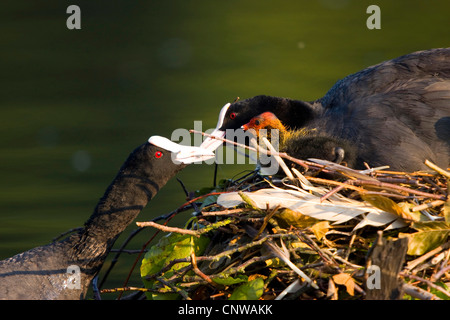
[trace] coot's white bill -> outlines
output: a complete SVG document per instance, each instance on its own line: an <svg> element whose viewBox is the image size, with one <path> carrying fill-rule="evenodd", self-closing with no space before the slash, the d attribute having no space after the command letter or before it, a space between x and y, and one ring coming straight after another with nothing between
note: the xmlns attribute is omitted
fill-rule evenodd
<svg viewBox="0 0 450 320"><path fill-rule="evenodd" d="M213 151L204 148L191 146L186 146L178 144L164 137L160 136L153 136L148 139L148 142L154 145L169 151L173 153L173 161L187 164L207 160L216 156Z"/></svg>
<svg viewBox="0 0 450 320"><path fill-rule="evenodd" d="M226 103L220 111L218 121L215 129L211 134L211 136L215 137L224 138L225 136L225 131L220 130L223 124L224 118L230 105L230 103ZM213 151L220 147L223 143L223 141L219 139L215 139L208 136L200 146L201 148L208 149L208 150Z"/></svg>

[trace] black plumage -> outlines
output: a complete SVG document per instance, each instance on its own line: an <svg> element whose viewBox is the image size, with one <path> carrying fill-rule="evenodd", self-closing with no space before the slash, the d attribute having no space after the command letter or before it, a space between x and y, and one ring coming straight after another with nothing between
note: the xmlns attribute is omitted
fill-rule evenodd
<svg viewBox="0 0 450 320"><path fill-rule="evenodd" d="M129 156L97 205L94 212L85 224L81 231L68 237L63 240L29 250L4 260L0 262L0 299L80 299L84 298L89 285L94 276L98 273L104 262L107 255L116 239L121 233L135 218L160 189L179 171L187 165L179 163L175 164L171 158L171 152L147 142L133 151ZM80 278L78 283L69 283L70 271L73 266L80 269Z"/></svg>
<svg viewBox="0 0 450 320"><path fill-rule="evenodd" d="M214 134L219 136L227 129L237 129L257 115L267 111L274 113L284 124L292 129L301 128L312 129L316 128L332 137L337 137L350 142L357 148L358 153L355 168L364 168L364 161L373 167L387 165L393 169L410 171L428 169L423 163L427 159L444 168L450 166L450 47L417 52L386 61L346 77L338 82L320 99L310 102L262 95L236 102L224 108ZM212 142L207 140L202 146L207 148Z"/></svg>

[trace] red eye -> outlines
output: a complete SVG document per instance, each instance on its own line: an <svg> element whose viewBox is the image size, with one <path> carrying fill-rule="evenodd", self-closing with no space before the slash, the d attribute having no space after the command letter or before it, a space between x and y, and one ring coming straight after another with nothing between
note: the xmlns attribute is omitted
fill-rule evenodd
<svg viewBox="0 0 450 320"><path fill-rule="evenodd" d="M155 154L155 158L161 158L163 155L163 153L159 151L156 151Z"/></svg>
<svg viewBox="0 0 450 320"><path fill-rule="evenodd" d="M232 120L236 118L236 113L234 112L229 115L230 119L232 119Z"/></svg>

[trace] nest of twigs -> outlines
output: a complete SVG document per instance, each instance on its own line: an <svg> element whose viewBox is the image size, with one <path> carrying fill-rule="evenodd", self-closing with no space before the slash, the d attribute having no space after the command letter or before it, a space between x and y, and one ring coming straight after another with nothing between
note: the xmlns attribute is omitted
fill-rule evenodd
<svg viewBox="0 0 450 320"><path fill-rule="evenodd" d="M450 205L448 196L449 172L430 164L433 171L408 173L382 170L369 170L364 176L344 167L304 162L308 168L306 176L295 171L294 178L261 177L256 173L245 174L234 180L221 181L216 188L197 192L196 197L171 214L193 206L196 211L183 228L171 227L167 219L165 223L144 222L137 225L155 227L168 234L150 248L142 261L141 272L145 288L124 288L120 290L140 290L150 299L258 299L262 300L287 299L450 299L450 242L447 237L450 232ZM344 219L332 219L321 209L319 217L307 209L308 201L315 207L326 202L333 211L334 199L349 202L348 211L360 205L376 210L373 215L387 212L391 219L366 222L369 213L365 212ZM250 196L265 190L274 190L296 196L314 196L297 209L284 200L272 202L269 198L265 206ZM373 256L374 246L382 240L395 244L378 250L377 257ZM347 210L338 210L335 217ZM381 255L383 261L376 262Z"/></svg>

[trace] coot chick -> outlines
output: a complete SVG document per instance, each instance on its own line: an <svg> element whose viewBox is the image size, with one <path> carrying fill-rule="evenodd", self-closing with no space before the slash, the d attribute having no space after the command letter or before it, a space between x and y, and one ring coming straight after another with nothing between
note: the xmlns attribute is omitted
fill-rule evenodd
<svg viewBox="0 0 450 320"><path fill-rule="evenodd" d="M0 262L0 299L43 300L56 300L83 299L91 281L99 271L114 242L119 235L137 216L146 205L167 182L171 178L188 164L196 161L210 159L214 154L201 148L180 146L164 138L157 136L153 136L144 144L135 149L129 156L97 205L94 212L85 224L81 231L68 237L61 241L38 247L16 255Z"/></svg>
<svg viewBox="0 0 450 320"><path fill-rule="evenodd" d="M259 137L267 134L268 140L277 138L272 134L277 132L278 138L278 147L280 152L284 152L293 157L304 160L310 158L315 158L322 159L337 163L345 162L348 167L354 167L356 160L356 150L350 143L342 139L337 138L321 133L317 129L311 130L303 128L295 130L290 130L271 112L265 112L253 118L247 123L242 126L243 131L254 130L255 135ZM260 130L265 128L266 132ZM298 167L295 163L291 165Z"/></svg>
<svg viewBox="0 0 450 320"><path fill-rule="evenodd" d="M427 159L444 168L450 166L450 47L416 52L383 62L346 77L338 82L320 99L308 102L286 98L266 96L262 95L225 105L221 110L214 136L224 137L226 129L237 129L257 115L267 111L274 113L281 121L291 129L306 128L310 130L317 128L331 136L341 138L354 144L361 159L366 159L369 165L374 167L388 165L395 170L415 171L428 168L423 163ZM201 146L213 150L220 146L223 142L212 139L206 139Z"/></svg>

